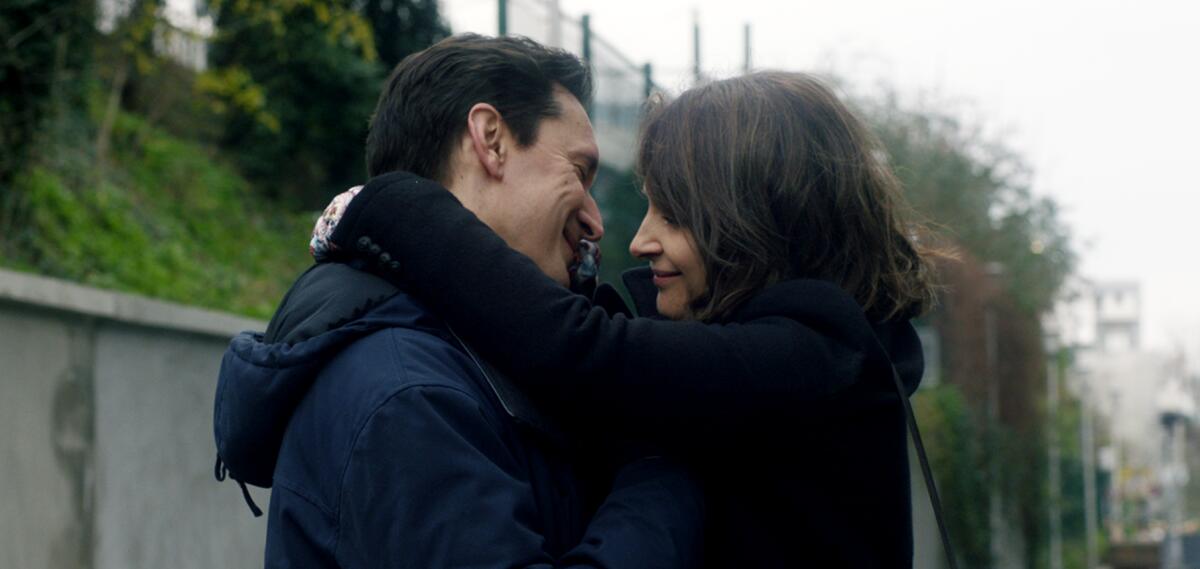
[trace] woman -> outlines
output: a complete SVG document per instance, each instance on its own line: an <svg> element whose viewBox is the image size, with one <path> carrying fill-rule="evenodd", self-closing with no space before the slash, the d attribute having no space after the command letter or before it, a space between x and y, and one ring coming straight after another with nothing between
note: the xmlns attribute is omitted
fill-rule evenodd
<svg viewBox="0 0 1200 569"><path fill-rule="evenodd" d="M934 299L927 263L905 219L898 186L874 137L828 88L806 74L773 72L749 75L697 87L650 112L636 159L650 207L630 250L651 264L625 278L643 319L611 314L557 285L433 183L394 187L383 177L370 183L350 204L332 236L335 247L350 252L365 238L395 259L380 274L431 304L457 331L530 392L589 432L686 456L703 476L710 510L706 564L713 567L911 567L912 560L910 489L903 411L893 380L893 366L911 394L924 370L920 343L909 320L924 311Z"/></svg>

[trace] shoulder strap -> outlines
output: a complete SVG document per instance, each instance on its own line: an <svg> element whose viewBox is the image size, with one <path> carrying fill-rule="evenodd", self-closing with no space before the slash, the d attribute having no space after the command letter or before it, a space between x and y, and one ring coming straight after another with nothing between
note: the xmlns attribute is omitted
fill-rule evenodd
<svg viewBox="0 0 1200 569"><path fill-rule="evenodd" d="M903 408L907 426L915 447L940 534L947 562L951 569L958 569L957 563L943 518L941 502L909 399L905 392L901 379L895 367L891 364L891 369L894 383Z"/></svg>

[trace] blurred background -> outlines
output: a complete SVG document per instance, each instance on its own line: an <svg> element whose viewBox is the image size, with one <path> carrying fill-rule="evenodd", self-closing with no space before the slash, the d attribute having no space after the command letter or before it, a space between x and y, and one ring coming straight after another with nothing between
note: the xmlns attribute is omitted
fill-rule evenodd
<svg viewBox="0 0 1200 569"><path fill-rule="evenodd" d="M919 322L929 368L914 401L946 509L950 532L964 568L1200 568L1200 491L1190 481L1200 464L1194 420L1200 386L1199 195L1191 175L1200 127L1199 10L1191 3L1160 0L966 3L943 0L813 2L657 0L3 0L0 4L0 493L0 567L259 567L265 522L249 515L236 486L212 481L211 404L220 355L233 332L262 328L290 283L309 263L306 241L317 213L333 195L364 180L362 140L385 74L403 57L453 33L516 34L574 51L593 66L598 86L590 111L603 159L595 193L605 215L604 278L637 264L625 250L646 208L630 169L641 109L647 97L758 69L803 70L824 76L867 119L884 143L913 205L959 253L937 268L946 289L936 310ZM944 567L923 483L913 464L917 568Z"/></svg>

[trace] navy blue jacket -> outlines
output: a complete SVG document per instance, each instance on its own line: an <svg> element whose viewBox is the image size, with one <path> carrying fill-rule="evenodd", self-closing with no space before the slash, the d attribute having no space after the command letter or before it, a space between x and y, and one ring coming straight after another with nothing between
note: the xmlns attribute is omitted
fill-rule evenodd
<svg viewBox="0 0 1200 569"><path fill-rule="evenodd" d="M574 449L552 423L453 336L449 329L417 301L373 276L338 263L314 266L296 282L264 335L245 332L234 339L222 362L215 413L218 452L231 478L273 488L269 510L266 567L411 567L415 568L604 567L686 567L696 565L703 516L698 488L684 470L663 459L640 459L619 470L598 510L592 507L573 467Z"/></svg>
<svg viewBox="0 0 1200 569"><path fill-rule="evenodd" d="M372 261L379 273L430 304L464 337L528 391L573 414L580 426L612 439L652 445L690 458L705 486L707 506L705 565L712 567L912 567L911 495L902 400L916 389L924 368L920 341L907 318L879 321L866 314L851 296L830 281L798 278L767 287L742 304L727 321L712 324L616 316L555 285L530 259L513 250L441 186L405 172L373 178L347 209L332 238L341 251ZM630 274L626 284L642 315L653 314L655 291L647 269ZM907 391L901 395L893 381L893 365ZM482 295L479 282L489 283Z"/></svg>

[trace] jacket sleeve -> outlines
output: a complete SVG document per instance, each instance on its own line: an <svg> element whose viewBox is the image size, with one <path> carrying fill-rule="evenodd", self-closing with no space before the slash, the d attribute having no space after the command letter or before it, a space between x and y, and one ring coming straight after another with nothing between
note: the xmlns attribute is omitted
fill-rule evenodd
<svg viewBox="0 0 1200 569"><path fill-rule="evenodd" d="M603 406L624 421L669 423L677 428L728 428L760 417L818 409L832 397L852 386L861 374L871 340L861 335L863 327L844 326L845 319L863 319L860 307L832 283L802 280L786 293L793 297L813 296L829 302L783 303L791 308L774 312L770 306L742 323L716 324L613 316L547 278L530 259L513 249L438 184L409 174L397 173L376 178L352 201L333 234L336 247L366 257L386 257L375 265L381 275L426 301L488 359L508 371L525 388L573 405L572 410Z"/></svg>
<svg viewBox="0 0 1200 569"><path fill-rule="evenodd" d="M611 492L591 521L581 542L558 559L546 551L538 507L522 461L507 448L498 430L475 399L450 387L411 387L397 394L373 414L358 438L344 478L337 556L344 566L411 568L534 568L571 567L590 568L689 567L697 565L703 514L698 485L681 468L662 460L643 460L631 464L619 472Z"/></svg>

